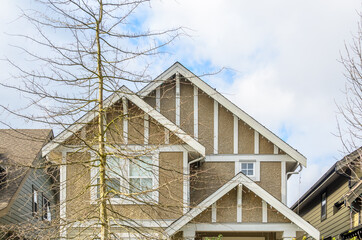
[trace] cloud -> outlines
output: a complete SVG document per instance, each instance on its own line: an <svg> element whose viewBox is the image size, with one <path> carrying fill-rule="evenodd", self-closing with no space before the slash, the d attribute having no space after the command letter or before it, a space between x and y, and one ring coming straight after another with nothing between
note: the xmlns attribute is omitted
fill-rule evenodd
<svg viewBox="0 0 362 240"><path fill-rule="evenodd" d="M213 76L205 79L240 107L277 134L286 137L289 143L305 155L309 161L308 168L303 170L300 195L306 191L341 155L338 150L342 149L340 140L333 135L336 131L336 123L335 118L337 110L335 102L343 101L342 89L344 84L343 69L338 60L346 42L350 41L352 33L356 31L358 19L357 11L360 7L360 2L337 0L325 2L321 0L313 1L288 1L284 0L272 1L197 1L186 0L182 1L160 1L153 4L146 23L150 28L159 29L175 26L188 26L191 37L182 39L172 46L173 55L169 56L169 61L179 60L199 74L219 68L229 67L235 70L235 74L228 76ZM289 182L289 205L298 199L299 194L294 190L299 183L294 175Z"/></svg>
<svg viewBox="0 0 362 240"><path fill-rule="evenodd" d="M153 1L149 9L147 4L134 17L140 19L134 22L135 27L140 26L144 29L159 30L183 26L190 36L178 39L164 49L168 53L153 59L153 65L149 72L155 76L163 71L175 61L179 61L198 75L226 67L232 69L215 76L203 77L210 84L261 123L286 140L308 158L308 168L303 170L300 194L295 190L299 188L298 177L293 176L288 184L290 205L306 190L341 156L338 151L341 147L340 140L331 134L336 131L335 115L337 110L334 102L344 101L341 91L344 85L343 68L337 60L340 52L344 47L344 41L350 41L352 32L356 32L358 17L355 9L360 9L360 1L356 0L347 1L343 0L298 0L294 1L280 0L242 1L236 0L224 1L220 0L206 1L179 0L177 1ZM7 46L14 41L3 33L10 30L31 31L29 24L20 21L10 24L20 13L16 4L25 8L31 7L21 1L4 1L0 16L0 57L11 56L23 63L22 55ZM0 89L0 101L4 103L16 102L18 95ZM129 68L136 69L140 65L137 60L129 64ZM0 75L2 80L8 77L4 70Z"/></svg>

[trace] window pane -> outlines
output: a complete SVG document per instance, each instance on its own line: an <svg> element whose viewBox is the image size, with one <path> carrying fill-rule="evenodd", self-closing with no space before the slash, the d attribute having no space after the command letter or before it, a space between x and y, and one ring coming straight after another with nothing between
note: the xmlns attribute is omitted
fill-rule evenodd
<svg viewBox="0 0 362 240"><path fill-rule="evenodd" d="M138 178L131 178L130 181L130 193L136 193L140 192L140 179Z"/></svg>
<svg viewBox="0 0 362 240"><path fill-rule="evenodd" d="M247 172L247 170L242 170L241 172L246 175L248 175Z"/></svg>
<svg viewBox="0 0 362 240"><path fill-rule="evenodd" d="M144 178L142 179L141 180L141 188L144 192L144 190L148 190L152 189L152 179L150 178Z"/></svg>
<svg viewBox="0 0 362 240"><path fill-rule="evenodd" d="M112 178L110 179L106 179L106 190L109 194L110 193L111 198L119 198L120 196L121 195L114 193L116 192L120 192L120 178ZM101 179L97 178L97 198L100 198L100 180ZM113 190L113 194L112 192Z"/></svg>
<svg viewBox="0 0 362 240"><path fill-rule="evenodd" d="M150 176L152 173L152 161L151 157L145 156L143 156L138 159L136 159L130 160L130 176L138 177L143 176Z"/></svg>
<svg viewBox="0 0 362 240"><path fill-rule="evenodd" d="M241 166L242 170L247 169L247 163L242 163Z"/></svg>
<svg viewBox="0 0 362 240"><path fill-rule="evenodd" d="M248 169L253 169L253 163L248 163Z"/></svg>
<svg viewBox="0 0 362 240"><path fill-rule="evenodd" d="M253 170L248 170L247 172L249 173L246 175L250 176L254 175L253 172Z"/></svg>
<svg viewBox="0 0 362 240"><path fill-rule="evenodd" d="M120 159L116 157L108 156L107 159L107 167L106 169L108 177L112 178L113 177L119 177L121 170L121 168L120 163L121 163Z"/></svg>

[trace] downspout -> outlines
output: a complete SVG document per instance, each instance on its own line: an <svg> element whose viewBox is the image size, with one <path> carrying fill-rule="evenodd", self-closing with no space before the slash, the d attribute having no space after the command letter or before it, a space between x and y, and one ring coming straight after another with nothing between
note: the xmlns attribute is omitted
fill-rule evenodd
<svg viewBox="0 0 362 240"><path fill-rule="evenodd" d="M194 163L204 160L206 158L203 156L199 158L193 160L188 163L190 166L193 162Z"/></svg>
<svg viewBox="0 0 362 240"><path fill-rule="evenodd" d="M291 172L287 172L286 177L287 180L289 175L298 174L302 171L303 167L300 162L298 165L300 168L298 171ZM299 192L297 209L297 213L299 216L299 207L300 191L300 184L299 186Z"/></svg>
<svg viewBox="0 0 362 240"><path fill-rule="evenodd" d="M299 174L302 170L303 168L301 164L299 162L298 166L300 167L299 171L289 172L287 172L287 178L288 180L288 175Z"/></svg>

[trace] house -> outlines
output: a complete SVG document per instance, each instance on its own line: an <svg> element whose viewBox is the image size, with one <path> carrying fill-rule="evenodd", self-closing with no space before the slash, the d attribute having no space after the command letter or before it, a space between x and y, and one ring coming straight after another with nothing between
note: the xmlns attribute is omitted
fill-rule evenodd
<svg viewBox="0 0 362 240"><path fill-rule="evenodd" d="M57 203L54 186L55 180L53 172L46 168L45 160L41 155L41 149L52 136L52 131L47 129L0 129L0 239L20 239L25 238L30 239L37 238L45 233L44 226L48 226L56 214L54 207Z"/></svg>
<svg viewBox="0 0 362 240"><path fill-rule="evenodd" d="M297 213L307 221L317 228L320 232L323 239L353 239L356 235L357 239L362 239L362 222L361 199L362 195L361 164L361 160L362 148L359 148L336 163L292 206L293 211Z"/></svg>
<svg viewBox="0 0 362 240"><path fill-rule="evenodd" d="M179 63L177 62L136 94L124 86L103 101L106 111L104 119L105 143L107 151L106 179L108 215L113 239L141 239L145 238L160 239L202 239L222 234L224 239L290 239L303 235L319 239L319 232L310 224L287 207L287 180L289 173L307 164L305 157ZM98 238L101 221L98 216L99 212L100 164L98 160L97 109L90 111L68 128L57 136L43 148L42 153L54 162L61 163L60 172L60 219L64 226L60 230L60 237L65 238Z"/></svg>

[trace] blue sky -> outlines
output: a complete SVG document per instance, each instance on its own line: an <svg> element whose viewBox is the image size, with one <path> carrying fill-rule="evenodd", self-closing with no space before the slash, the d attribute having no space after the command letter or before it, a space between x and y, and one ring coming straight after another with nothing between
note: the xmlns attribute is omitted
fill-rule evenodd
<svg viewBox="0 0 362 240"><path fill-rule="evenodd" d="M282 138L308 158L308 168L303 170L300 186L295 175L288 183L288 203L291 204L317 180L334 162L342 157L342 146L340 140L332 134L337 132L336 116L337 108L334 102L344 102L344 97L341 91L344 86L343 68L339 62L340 52L344 52L344 43L351 42L351 34L357 31L358 12L361 6L359 0L335 0L331 1L321 0L298 0L294 1L282 0L240 1L236 0L224 1L220 0L206 1L180 0L176 1L155 1L139 10L131 21L132 26L128 29L132 31L138 28L157 30L181 26L185 27L189 37L185 36L177 39L165 49L166 53L153 60L149 73L155 77L177 60L196 74L204 74L227 68L220 74L202 77L208 83L257 120ZM12 22L20 13L16 5L26 6L23 1L5 0L2 4L0 19L0 57L8 56L16 58L21 64L23 60L20 54L9 47L13 40L3 33L19 29L26 33L31 29L26 23ZM0 89L0 101L4 104L11 104L20 98L15 93ZM16 127L23 127L22 123L0 112L2 118L6 118ZM3 64L0 76L2 81L11 81Z"/></svg>

